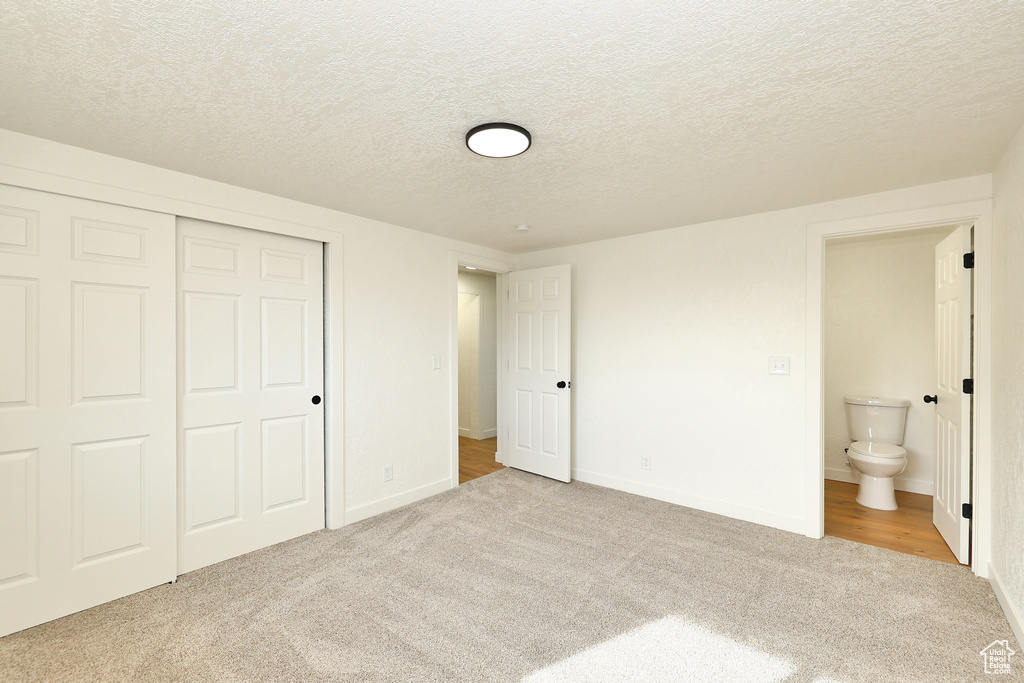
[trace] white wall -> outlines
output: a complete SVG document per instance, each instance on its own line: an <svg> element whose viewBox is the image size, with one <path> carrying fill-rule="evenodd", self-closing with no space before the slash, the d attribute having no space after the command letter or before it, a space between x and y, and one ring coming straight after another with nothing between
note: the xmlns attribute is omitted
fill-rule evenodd
<svg viewBox="0 0 1024 683"><path fill-rule="evenodd" d="M463 318L459 319L459 387L460 433L474 439L492 438L497 435L497 394L496 279L493 274L484 272L459 272L458 285L461 303L466 296L475 297L479 308L474 332L463 330ZM463 433L462 415L464 411L468 420ZM472 361L463 366L463 356L471 357ZM464 367L470 376L463 378Z"/></svg>
<svg viewBox="0 0 1024 683"><path fill-rule="evenodd" d="M863 395L910 399L903 446L907 450L908 464L904 473L895 479L896 489L932 495L934 491L935 453L935 406L923 403L923 395L935 393L936 373L934 330L934 247L952 228L894 233L879 236L829 240L825 252L823 305L824 365L824 434L826 478L858 483L858 474L847 465L845 450L851 442L847 430L844 395Z"/></svg>
<svg viewBox="0 0 1024 683"><path fill-rule="evenodd" d="M480 335L480 297L476 294L459 291L458 296L458 424L460 436L469 436L479 430L479 372L480 368L479 357Z"/></svg>
<svg viewBox="0 0 1024 683"><path fill-rule="evenodd" d="M372 230L345 229L345 284L346 522L381 512L398 503L410 502L422 494L434 493L450 488L451 422L449 368L447 364L449 325L449 252L453 244L445 239L380 223ZM383 467L393 465L393 482L383 482ZM441 370L432 370L432 355L442 357Z"/></svg>
<svg viewBox="0 0 1024 683"><path fill-rule="evenodd" d="M995 257L993 265L993 366L996 370L993 379L993 457L992 480L993 547L990 572L997 593L1014 627L1018 641L1024 643L1024 340L1024 278L1020 277L1024 260L1024 127L1022 127L1000 160L993 175L993 246Z"/></svg>
<svg viewBox="0 0 1024 683"><path fill-rule="evenodd" d="M991 176L978 177L522 255L516 259L519 269L569 262L574 265L574 454L575 478L799 532L805 531L805 421L806 249L808 224L989 199ZM768 356L790 356L791 375L769 376ZM652 455L652 471L640 469L640 453Z"/></svg>
<svg viewBox="0 0 1024 683"><path fill-rule="evenodd" d="M336 430L328 459L334 502L343 497L342 510L332 510L331 523L351 522L451 487L452 420L450 370L447 365L451 319L450 301L451 251L474 254L486 259L511 260L511 255L347 214L7 131L0 129L0 182L260 230L281 231L304 236L341 235L344 253L339 268L327 276L344 281L329 305L336 324L331 331L345 356L330 369L343 383L339 391L329 392L328 403L343 400L343 429ZM393 464L395 480L384 484L382 467ZM432 370L432 355L442 357L441 370Z"/></svg>

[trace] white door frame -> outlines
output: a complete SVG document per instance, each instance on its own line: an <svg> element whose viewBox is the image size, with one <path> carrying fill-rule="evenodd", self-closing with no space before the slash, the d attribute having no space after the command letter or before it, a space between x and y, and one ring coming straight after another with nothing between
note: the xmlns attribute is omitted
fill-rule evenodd
<svg viewBox="0 0 1024 683"><path fill-rule="evenodd" d="M807 229L806 350L805 535L820 539L824 534L823 362L822 305L824 248L826 238L904 231L970 222L974 224L975 261L973 303L974 311L974 352L973 457L971 567L976 575L987 578L991 546L991 317L992 230L991 221L991 200L987 200L829 222L809 224Z"/></svg>
<svg viewBox="0 0 1024 683"><path fill-rule="evenodd" d="M507 441L507 423L505 411L507 378L505 369L507 356L506 329L508 273L515 270L515 263L488 258L452 250L449 255L450 284L449 289L449 374L451 455L450 472L452 489L459 486L458 363L458 275L460 266L472 266L481 271L494 273L496 277L497 299L496 303L497 349L497 448L496 461L506 465Z"/></svg>
<svg viewBox="0 0 1024 683"><path fill-rule="evenodd" d="M187 175L41 140L0 131L0 142L11 145L10 156L21 165L0 161L0 183L272 233L303 238L324 243L325 493L326 528L337 529L345 524L344 437L344 339L342 227L333 212L323 212L309 206ZM324 227L290 222L285 217L294 215Z"/></svg>

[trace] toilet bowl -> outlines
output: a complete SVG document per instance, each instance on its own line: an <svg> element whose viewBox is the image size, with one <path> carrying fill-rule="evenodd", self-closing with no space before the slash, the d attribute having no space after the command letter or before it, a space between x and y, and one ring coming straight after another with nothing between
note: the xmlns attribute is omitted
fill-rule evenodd
<svg viewBox="0 0 1024 683"><path fill-rule="evenodd" d="M907 465L907 452L900 445L903 441L906 416L910 401L877 397L845 396L848 429L853 443L846 451L851 467L860 474L860 483L856 502L862 506L882 510L898 510L895 498L893 478L903 472Z"/></svg>
<svg viewBox="0 0 1024 683"><path fill-rule="evenodd" d="M899 446L875 442L854 442L849 448L847 455L852 467L861 474L856 502L862 506L882 510L896 510L898 507L895 499L893 478L903 472L907 465L906 450Z"/></svg>

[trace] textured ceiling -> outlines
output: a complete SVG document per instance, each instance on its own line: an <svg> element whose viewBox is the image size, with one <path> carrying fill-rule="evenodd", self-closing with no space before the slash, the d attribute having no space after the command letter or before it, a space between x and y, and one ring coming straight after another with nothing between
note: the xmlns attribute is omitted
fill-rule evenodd
<svg viewBox="0 0 1024 683"><path fill-rule="evenodd" d="M736 0L441 1L269 0L128 1L0 0L0 127L513 252L575 243L989 172L1024 118L1024 3L1007 0L786 1ZM530 129L534 146L521 157L499 160L476 157L463 145L466 129L489 120L513 121ZM529 234L514 230L519 222L531 225Z"/></svg>

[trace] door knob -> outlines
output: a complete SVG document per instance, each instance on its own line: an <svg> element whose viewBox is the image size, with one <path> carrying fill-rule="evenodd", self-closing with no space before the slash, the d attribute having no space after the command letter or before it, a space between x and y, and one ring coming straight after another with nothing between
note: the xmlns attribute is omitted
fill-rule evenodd
<svg viewBox="0 0 1024 683"><path fill-rule="evenodd" d="M317 405L321 403L321 397L318 395L314 395L312 398L312 404Z"/></svg>
<svg viewBox="0 0 1024 683"><path fill-rule="evenodd" d="M927 403L936 403L937 405L937 395L925 395L924 398L924 402Z"/></svg>
<svg viewBox="0 0 1024 683"><path fill-rule="evenodd" d="M558 381L556 385L557 388L566 388L567 386L571 386L571 383L567 383L566 381Z"/></svg>

